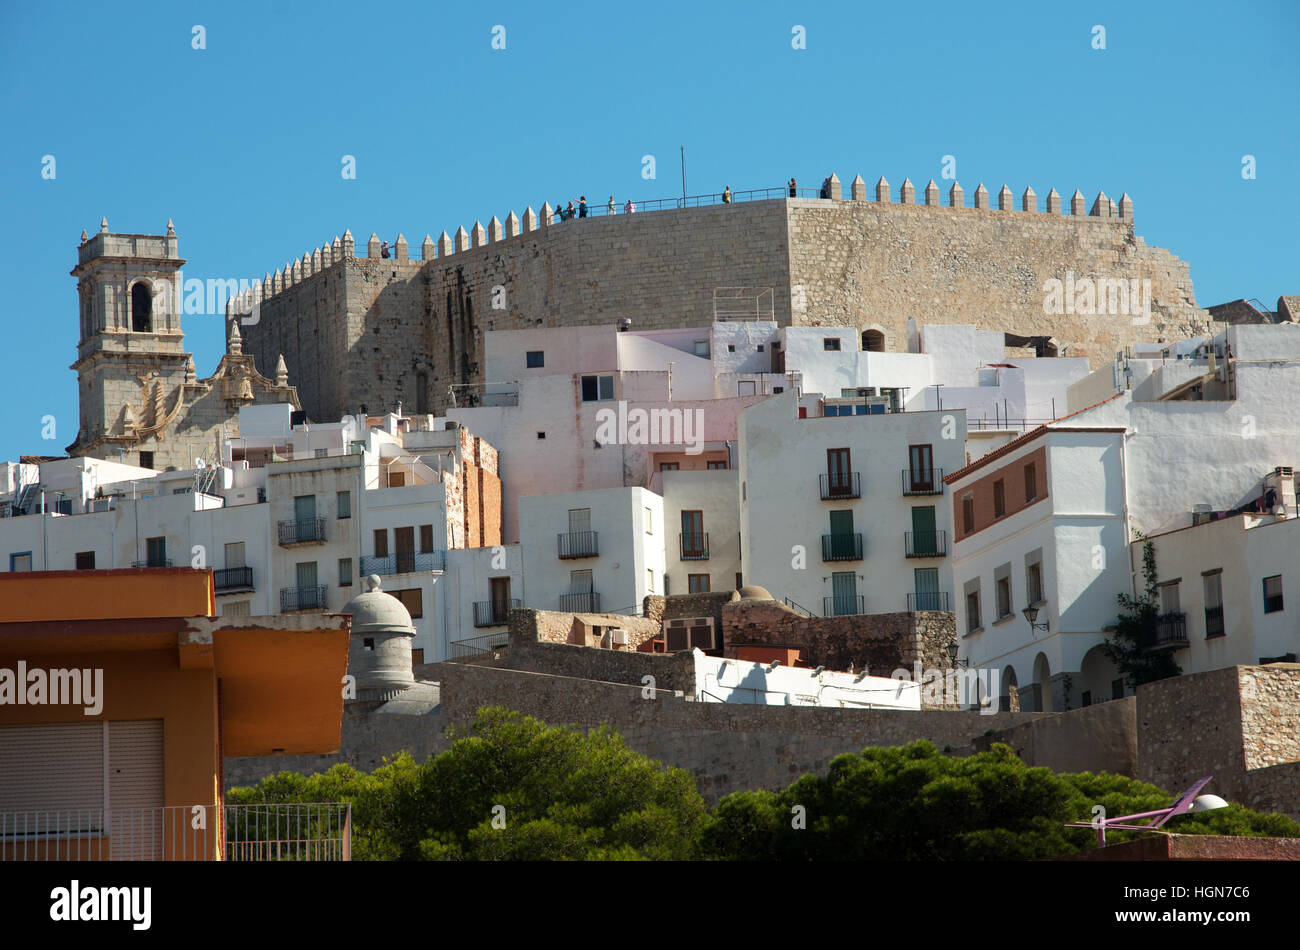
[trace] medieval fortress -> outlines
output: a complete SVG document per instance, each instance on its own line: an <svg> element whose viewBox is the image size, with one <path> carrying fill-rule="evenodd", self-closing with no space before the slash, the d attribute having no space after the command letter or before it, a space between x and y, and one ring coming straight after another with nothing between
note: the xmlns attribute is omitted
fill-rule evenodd
<svg viewBox="0 0 1300 950"><path fill-rule="evenodd" d="M243 347L264 374L283 361L309 418L331 421L364 405L376 412L403 403L407 411L441 413L455 389L499 381L483 379L483 331L628 322L638 330L704 326L715 320L715 292L722 288L752 288L771 301L763 315L783 326L858 326L867 349L907 351L907 322L965 324L1044 342L1044 355L1088 356L1095 369L1128 344L1190 335L1208 323L1195 299L1187 263L1135 235L1132 204L1126 193L1117 203L1100 192L1090 206L1076 189L1066 207L1054 188L1041 208L1031 187L1017 200L1005 184L994 200L981 184L968 208L962 187L954 181L944 204L933 180L918 194L908 179L895 194L882 177L871 200L859 175L844 194L838 177L830 176L827 198L779 198L560 221L549 204L448 234L423 239L418 260L400 235L387 259L373 233L361 257L350 231L262 279L256 315L242 307ZM1128 306L1106 307L1106 286L1133 290ZM1076 307L1072 288L1089 286Z"/></svg>

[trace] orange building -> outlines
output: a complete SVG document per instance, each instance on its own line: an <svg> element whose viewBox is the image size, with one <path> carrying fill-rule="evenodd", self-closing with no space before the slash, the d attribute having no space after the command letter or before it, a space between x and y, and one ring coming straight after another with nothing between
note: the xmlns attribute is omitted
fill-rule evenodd
<svg viewBox="0 0 1300 950"><path fill-rule="evenodd" d="M215 618L212 572L158 567L153 569L0 573L0 860L27 857L209 859L263 856L267 842L290 846L271 826L290 815L233 813L223 802L224 757L337 752L340 744L350 618L324 614ZM345 826L329 836L339 852L347 851ZM252 821L260 826L253 836L227 827Z"/></svg>

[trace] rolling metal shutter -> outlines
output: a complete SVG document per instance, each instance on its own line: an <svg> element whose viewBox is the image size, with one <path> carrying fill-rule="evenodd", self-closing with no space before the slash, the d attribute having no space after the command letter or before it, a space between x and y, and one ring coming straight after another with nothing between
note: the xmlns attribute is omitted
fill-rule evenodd
<svg viewBox="0 0 1300 950"><path fill-rule="evenodd" d="M104 723L96 722L0 726L0 812L99 810L105 808L103 747L104 743Z"/></svg>

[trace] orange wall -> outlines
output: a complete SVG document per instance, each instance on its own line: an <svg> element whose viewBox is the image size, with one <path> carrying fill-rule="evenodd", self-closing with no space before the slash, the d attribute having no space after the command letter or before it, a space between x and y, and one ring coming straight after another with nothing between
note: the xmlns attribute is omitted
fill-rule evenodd
<svg viewBox="0 0 1300 950"><path fill-rule="evenodd" d="M0 725L162 719L164 723L164 805L210 805L222 802L219 774L216 685L213 669L182 670L174 649L104 653L32 655L21 657L30 669L103 669L103 707L99 716L85 716L82 706L54 705L0 705ZM15 670L20 657L0 656L0 666Z"/></svg>
<svg viewBox="0 0 1300 950"><path fill-rule="evenodd" d="M971 536L999 521L1010 517L1020 511L1047 498L1046 445L999 467L992 468L979 479L952 493L954 537L958 541ZM1033 502L1026 502L1024 468L1031 463L1035 465L1035 478L1037 486L1037 496ZM1004 481L1005 514L1000 518L994 518L994 481ZM963 516L963 498L974 498L974 530L966 532Z"/></svg>

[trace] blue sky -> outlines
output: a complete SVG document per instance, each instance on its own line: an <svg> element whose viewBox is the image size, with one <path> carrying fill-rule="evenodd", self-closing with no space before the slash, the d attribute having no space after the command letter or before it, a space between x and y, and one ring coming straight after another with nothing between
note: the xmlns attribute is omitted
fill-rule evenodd
<svg viewBox="0 0 1300 950"><path fill-rule="evenodd" d="M925 185L951 154L968 197L978 184L1024 190L1133 196L1138 234L1190 262L1199 304L1300 292L1300 121L1300 2L1042 3L629 3L605 4L287 3L29 4L0 0L0 260L5 286L0 458L60 453L76 434L77 299L72 270L81 229L161 233L174 218L188 277L259 277L350 228L361 244L371 231L410 240L580 194L644 200L680 194L679 146L686 145L689 193L779 186L792 175L812 187L828 173ZM201 376L211 373L223 350L221 318L188 315L184 327ZM657 160L657 180L642 180L642 155ZM340 176L343 155L356 156L356 180ZM1242 179L1244 155L1255 156L1257 178ZM55 416L56 439L41 439L45 415ZM206 30L206 50L191 48L195 24ZM1095 25L1106 27L1106 50L1092 48ZM505 50L491 49L495 25L505 26ZM45 155L55 156L56 179L41 178ZM791 48L794 26L805 27L806 49Z"/></svg>

